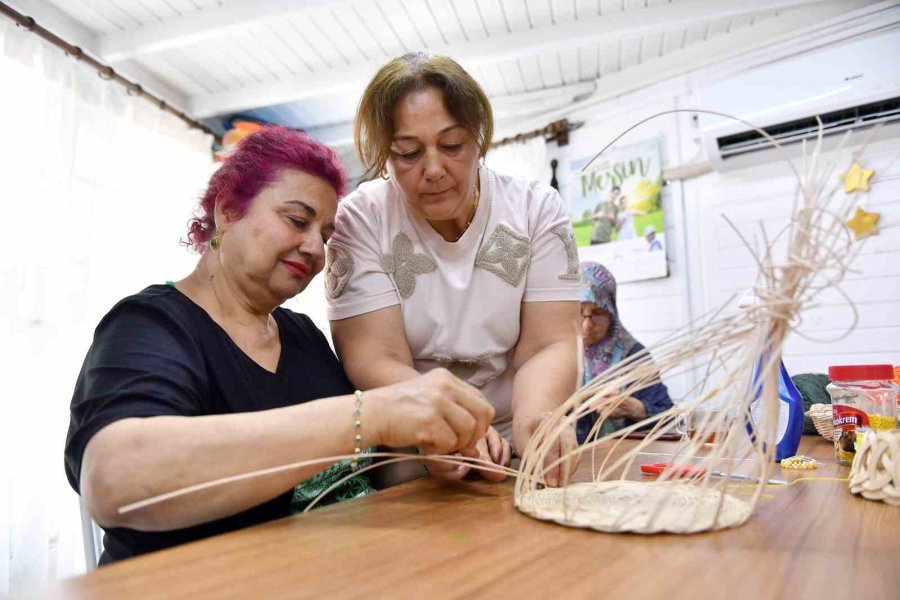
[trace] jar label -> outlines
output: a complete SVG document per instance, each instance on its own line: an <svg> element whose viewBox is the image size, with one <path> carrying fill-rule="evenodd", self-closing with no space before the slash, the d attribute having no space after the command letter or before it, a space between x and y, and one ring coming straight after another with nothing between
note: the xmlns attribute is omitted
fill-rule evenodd
<svg viewBox="0 0 900 600"><path fill-rule="evenodd" d="M865 427L869 425L869 421L867 413L856 408L843 405L833 405L833 425L835 428L848 429L854 429L857 427Z"/></svg>
<svg viewBox="0 0 900 600"><path fill-rule="evenodd" d="M856 451L857 441L857 428L869 426L869 418L867 413L855 407L844 405L832 405L832 412L836 458L839 463L849 466L853 461Z"/></svg>

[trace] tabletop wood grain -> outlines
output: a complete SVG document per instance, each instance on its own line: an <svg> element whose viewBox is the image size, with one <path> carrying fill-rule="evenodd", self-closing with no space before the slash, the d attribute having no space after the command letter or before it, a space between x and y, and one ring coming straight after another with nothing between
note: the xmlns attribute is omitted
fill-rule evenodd
<svg viewBox="0 0 900 600"><path fill-rule="evenodd" d="M751 520L739 528L693 535L608 534L572 529L531 519L513 508L512 483L466 482L452 486L420 479L364 498L114 564L44 591L40 597L65 599L328 598L604 598L863 599L900 599L900 509L850 495L845 482L818 481L800 482L788 487L769 487ZM800 451L824 462L818 470L809 472L775 469L773 476L790 480L801 476L846 477L849 469L835 464L831 443L819 437L805 436ZM663 461L676 442L660 442L652 448L662 454L642 462ZM578 473L586 477L589 461L584 459Z"/></svg>

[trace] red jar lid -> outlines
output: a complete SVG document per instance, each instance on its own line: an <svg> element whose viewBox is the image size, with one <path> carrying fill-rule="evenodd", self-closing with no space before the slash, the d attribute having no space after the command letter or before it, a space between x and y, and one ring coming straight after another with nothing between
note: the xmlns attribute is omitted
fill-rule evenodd
<svg viewBox="0 0 900 600"><path fill-rule="evenodd" d="M893 376L893 369L892 365L882 364L876 365L860 365L830 366L828 372L830 381L850 381L873 380L892 380Z"/></svg>

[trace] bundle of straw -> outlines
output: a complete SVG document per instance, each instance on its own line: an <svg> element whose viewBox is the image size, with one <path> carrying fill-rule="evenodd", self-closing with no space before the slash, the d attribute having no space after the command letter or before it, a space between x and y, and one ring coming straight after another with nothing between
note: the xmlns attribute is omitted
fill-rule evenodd
<svg viewBox="0 0 900 600"><path fill-rule="evenodd" d="M659 532L690 533L741 525L751 516L773 469L779 406L778 381L782 347L793 323L800 323L800 313L824 288L837 288L855 251L844 222L853 198L838 198L834 162L823 162L821 126L817 143L808 157L804 146L804 167L801 171L788 159L798 185L791 222L770 241L761 227L764 252L758 253L732 225L758 265L758 279L754 288L758 302L740 313L725 313L733 298L717 311L602 373L561 405L533 436L523 457L515 490L515 504L521 511L536 518L603 531L649 533ZM629 396L660 381L661 373L676 376L696 365L707 365L697 385L672 409L599 438L601 426ZM657 481L629 481L625 479L640 454L661 437L679 430L678 423L709 402L722 408L693 418L697 432L678 449ZM593 481L555 489L544 488L538 483L544 470L590 451ZM594 410L600 415L586 443L548 465L558 436ZM646 438L623 453L617 452L623 439L637 429L648 429ZM777 261L772 249L780 236L788 236L787 255ZM731 493L737 479L752 484L741 486L743 494ZM703 469L685 470L703 457ZM719 443L711 448L704 442L717 435ZM781 146L763 131L753 127L777 147ZM597 452L604 456L597 467Z"/></svg>

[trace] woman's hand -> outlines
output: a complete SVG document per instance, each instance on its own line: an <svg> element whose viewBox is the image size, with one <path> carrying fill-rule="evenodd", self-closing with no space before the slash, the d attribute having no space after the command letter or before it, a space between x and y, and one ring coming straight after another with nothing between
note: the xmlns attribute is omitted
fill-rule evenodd
<svg viewBox="0 0 900 600"><path fill-rule="evenodd" d="M614 419L626 419L630 421L635 422L642 420L647 416L646 408L642 402L630 396L623 401L610 413L609 418Z"/></svg>
<svg viewBox="0 0 900 600"><path fill-rule="evenodd" d="M458 454L504 466L509 466L511 459L511 446L493 427L489 427L487 435L479 440L473 449ZM447 481L457 481L463 478L472 470L480 473L486 480L494 482L504 481L506 474L481 469L474 465L453 465L448 463L426 460L422 461L432 476Z"/></svg>
<svg viewBox="0 0 900 600"><path fill-rule="evenodd" d="M414 446L429 454L444 454L460 452L468 456L475 456L477 443L484 438L495 411L478 389L454 377L449 371L439 368L410 380L367 392L363 402L362 423L363 443L367 445L383 445L396 448Z"/></svg>
<svg viewBox="0 0 900 600"><path fill-rule="evenodd" d="M479 441L475 448L478 453L478 458L506 467L510 466L512 450L510 443L497 432L493 427L489 427L487 435ZM486 480L497 482L502 481L506 478L506 474L482 470L476 467L475 470L479 472Z"/></svg>
<svg viewBox="0 0 900 600"><path fill-rule="evenodd" d="M526 302L522 303L520 335L513 356L513 365L516 370L513 385L513 417L512 444L514 452L522 456L534 432L575 391L578 381L578 364L581 354L577 344L576 330L579 314L579 303L570 301ZM545 466L550 464L577 447L575 430L573 426L565 429L559 438L552 441L554 447L547 453ZM577 464L577 457L573 456L565 463L556 466L543 475L547 485L566 485Z"/></svg>
<svg viewBox="0 0 900 600"><path fill-rule="evenodd" d="M532 435L551 414L547 412L538 415L514 417L512 438L513 442L513 447L518 455L522 456ZM552 446L545 456L544 467L546 469L564 455L577 448L577 439L574 426L568 426L563 431L554 441ZM567 460L542 473L547 486L554 487L567 485L578 464L579 454L575 453Z"/></svg>

